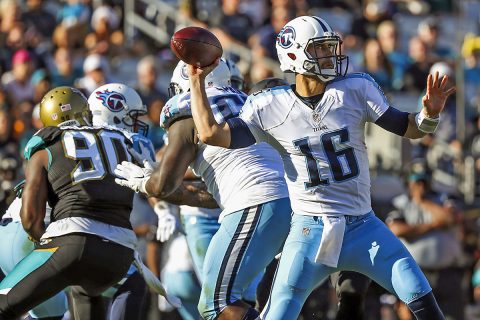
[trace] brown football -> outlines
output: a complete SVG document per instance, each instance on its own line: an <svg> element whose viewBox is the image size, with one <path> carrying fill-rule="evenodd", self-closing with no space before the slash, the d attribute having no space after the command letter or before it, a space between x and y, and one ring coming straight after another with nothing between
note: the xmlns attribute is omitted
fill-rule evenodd
<svg viewBox="0 0 480 320"><path fill-rule="evenodd" d="M223 50L220 42L215 35L206 29L199 27L186 27L175 32L171 39L170 44L171 49L178 58L186 63L202 67L210 65L218 58L222 56Z"/></svg>

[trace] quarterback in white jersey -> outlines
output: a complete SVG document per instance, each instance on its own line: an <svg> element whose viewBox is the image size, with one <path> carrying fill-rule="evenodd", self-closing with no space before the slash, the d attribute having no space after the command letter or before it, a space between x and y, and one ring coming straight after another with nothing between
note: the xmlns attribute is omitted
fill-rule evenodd
<svg viewBox="0 0 480 320"><path fill-rule="evenodd" d="M126 180L119 180L118 183L160 198L175 192L182 182L186 170L190 164L194 172L202 178L208 189L222 209L220 228L209 244L204 262L202 290L199 305L200 314L206 319L256 319L259 315L257 311L241 300L246 289L256 276L261 273L279 251L286 237L290 222L291 210L284 175L282 162L277 152L267 144L263 143L237 150L230 150L206 145L198 141L190 107L190 93L186 92L174 97L168 101L161 114L161 124L168 129L169 141L160 164L153 174L130 163L121 163L115 172ZM222 61L210 76L205 79L205 84L209 86L207 95L219 124L237 115L246 98L243 93L229 86L230 76L226 63Z"/></svg>
<svg viewBox="0 0 480 320"><path fill-rule="evenodd" d="M263 312L265 319L296 319L305 300L316 284L333 272L341 270L357 271L371 278L405 302L418 319L444 319L427 280L405 247L374 214L371 209L369 169L364 137L365 123L372 122L391 132L409 138L418 138L435 130L447 98L455 89L447 89L447 76L440 80L438 74L428 77L423 110L417 114L402 112L390 106L376 83L366 74L345 75L348 58L341 54L341 39L323 19L313 16L302 16L287 23L277 37L277 49L281 70L295 73L296 85L271 89L250 96L239 116L220 125L216 122L205 94L204 79L214 65L203 68L189 65L188 70L191 92L192 112L200 140L209 144L230 148L241 148L264 140L276 148L282 157L294 213L289 235L286 241L269 303Z"/></svg>

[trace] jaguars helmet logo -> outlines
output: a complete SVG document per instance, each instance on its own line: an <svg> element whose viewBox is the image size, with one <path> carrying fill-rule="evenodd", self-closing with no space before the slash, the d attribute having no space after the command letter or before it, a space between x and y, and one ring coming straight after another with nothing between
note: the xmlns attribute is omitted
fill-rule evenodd
<svg viewBox="0 0 480 320"><path fill-rule="evenodd" d="M127 109L126 104L126 98L121 94L117 92L106 89L105 91L98 91L95 93L98 99L102 101L102 105L103 105L113 112L118 112L122 110Z"/></svg>

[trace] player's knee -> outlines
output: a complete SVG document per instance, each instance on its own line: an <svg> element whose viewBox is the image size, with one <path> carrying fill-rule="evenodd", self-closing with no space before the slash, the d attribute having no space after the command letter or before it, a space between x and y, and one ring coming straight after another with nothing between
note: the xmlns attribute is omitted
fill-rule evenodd
<svg viewBox="0 0 480 320"><path fill-rule="evenodd" d="M392 285L396 294L398 295L400 299L406 303L408 303L428 293L431 289L426 278L413 258L409 257L403 258L395 262L392 268Z"/></svg>

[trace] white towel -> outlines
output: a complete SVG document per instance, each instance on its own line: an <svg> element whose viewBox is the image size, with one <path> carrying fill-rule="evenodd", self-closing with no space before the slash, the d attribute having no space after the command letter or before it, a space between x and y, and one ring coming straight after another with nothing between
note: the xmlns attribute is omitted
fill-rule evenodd
<svg viewBox="0 0 480 320"><path fill-rule="evenodd" d="M343 242L344 235L346 223L344 216L322 216L323 223L324 225L322 237L315 259L315 263L321 263L331 267L337 267L340 254Z"/></svg>

